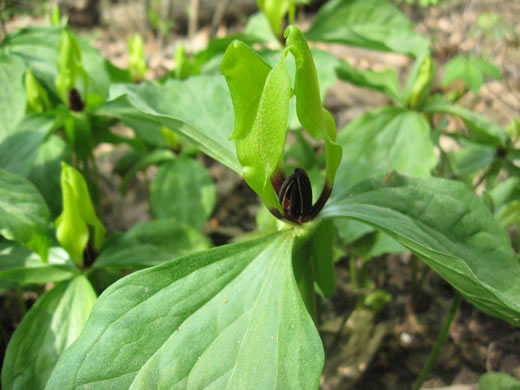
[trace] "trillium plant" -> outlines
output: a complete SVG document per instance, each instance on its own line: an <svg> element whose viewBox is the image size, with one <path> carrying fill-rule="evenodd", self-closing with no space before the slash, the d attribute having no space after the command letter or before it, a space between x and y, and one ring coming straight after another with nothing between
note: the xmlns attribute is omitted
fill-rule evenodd
<svg viewBox="0 0 520 390"><path fill-rule="evenodd" d="M513 169L512 159L516 156L511 134L468 110L453 105L446 96L431 96L434 67L427 40L413 33L411 24L392 5L382 0L330 0L306 33L289 24L282 36L275 37L276 50L253 50L252 45L281 34L284 13L291 13L301 1L258 1L273 29L268 37L245 33L212 41L208 48L190 59L178 50L179 67L160 82L142 81L146 72L142 40L134 36L129 42L132 60L128 73L110 64L64 27L26 29L6 37L0 48L1 82L13 87L8 97L0 90L0 105L10 108L10 121L0 115L0 288L19 288L27 284L56 283L35 302L11 338L2 367L2 388L64 390L68 389L318 389L326 352L316 326L319 320L317 302L335 295L335 240L359 228L356 238L369 231L409 250L455 288L454 308L463 297L479 310L520 327L520 265L504 227L520 222L515 211L519 203L510 202L520 181L507 182L495 192L490 184L482 201L468 184L474 177L462 181L429 176L438 165L450 173L443 176L464 177L461 165L441 150L441 161L451 161L450 170L439 163L435 150L443 126L434 124L433 114L460 116L472 134L459 138L484 154L490 167L484 178L496 178L501 169ZM107 232L100 211L94 148L98 143L124 144L131 149L117 165L125 189L136 172L151 165L159 165L150 187L150 208L157 219L134 227L126 233ZM259 213L259 229L231 243L210 249L208 239L199 232L215 206L215 190L207 171L192 156L201 152L241 175L265 205ZM387 95L392 105L361 115L338 134L333 116L322 104L329 75ZM319 49L310 49L307 40L345 43L376 50L397 51L415 58L415 64L402 90L393 71L377 72L352 67ZM110 132L110 125L119 121L135 130L135 138ZM458 79L457 67L446 80ZM120 269L137 271L121 277Z"/></svg>
<svg viewBox="0 0 520 390"><path fill-rule="evenodd" d="M277 231L254 240L240 242L197 253L129 275L111 286L100 296L81 335L62 355L47 385L47 389L88 388L147 388L201 388L317 389L324 360L324 351L316 326L316 292L328 298L335 292L332 243L335 227L330 222L337 218L349 218L366 223L387 234L415 253L449 282L480 310L520 325L518 297L520 269L506 234L479 200L463 183L437 178L411 178L392 172L373 178L345 191L333 191L335 177L343 152L336 142L336 128L331 114L322 107L317 75L311 52L303 35L296 27L290 26L285 30L286 45L272 67L244 43L235 40L227 48L221 66L233 104L235 123L231 138L235 140L237 164L212 151L215 157L239 172L260 197L269 211L280 220ZM286 173L282 162L288 124L291 99L295 99L297 119L309 135L324 143L325 169L321 191L314 203L309 176L302 168ZM291 55L295 64L294 80L290 76L287 63ZM493 272L489 272L488 258L494 258Z"/></svg>

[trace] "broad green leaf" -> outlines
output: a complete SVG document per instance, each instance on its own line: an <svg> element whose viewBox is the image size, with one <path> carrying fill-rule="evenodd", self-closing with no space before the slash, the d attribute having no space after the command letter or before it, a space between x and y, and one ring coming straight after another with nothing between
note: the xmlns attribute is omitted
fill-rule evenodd
<svg viewBox="0 0 520 390"><path fill-rule="evenodd" d="M50 240L49 231L49 227L51 220L49 209L42 196L34 185L25 178L0 169L0 235L10 240L16 241L39 254L44 261L46 261Z"/></svg>
<svg viewBox="0 0 520 390"><path fill-rule="evenodd" d="M286 38L287 50L293 54L296 66L296 73L294 87L296 98L296 111L300 122L307 132L314 137L325 141L326 165L326 184L329 188L333 187L336 171L340 163L342 155L342 148L334 142L336 139L336 127L332 115L322 106L316 69L309 46L300 30L294 26L289 26L283 34Z"/></svg>
<svg viewBox="0 0 520 390"><path fill-rule="evenodd" d="M429 43L427 39L414 33L412 23L395 7L386 0L334 0L326 3L319 11L310 29L305 35L309 41L319 41L339 43L376 50L397 52L417 57L429 51Z"/></svg>
<svg viewBox="0 0 520 390"><path fill-rule="evenodd" d="M500 72L493 64L478 57L458 55L449 61L445 66L443 70L442 84L444 87L455 81L460 80L464 81L468 88L477 93L483 83L485 76L496 79L502 79L502 76Z"/></svg>
<svg viewBox="0 0 520 390"><path fill-rule="evenodd" d="M182 81L170 80L162 86L148 82L137 85L114 85L111 90L111 100L96 109L98 114L116 117L121 119L130 118L135 118L143 123L160 124L177 132L208 155L240 173L241 167L236 157L234 144L228 139L233 127L233 108L224 77L220 76L198 76Z"/></svg>
<svg viewBox="0 0 520 390"><path fill-rule="evenodd" d="M504 373L498 372L487 372L480 377L478 385L479 385L479 390L520 390L520 382L519 380Z"/></svg>
<svg viewBox="0 0 520 390"><path fill-rule="evenodd" d="M497 184L494 188L486 192L490 197L492 201L492 209L496 211L507 203L511 202L511 201L520 199L520 178L516 177L511 177L506 180L502 182Z"/></svg>
<svg viewBox="0 0 520 390"><path fill-rule="evenodd" d="M104 236L106 231L103 225L96 215L86 182L81 173L64 162L61 162L61 177L60 182L63 199L63 213L55 220L56 228L56 236L59 242L67 251L75 263L79 265L83 264L83 254L89 238L89 231L88 226L92 227L94 231L93 238L93 245L96 250L100 250L103 242Z"/></svg>
<svg viewBox="0 0 520 390"><path fill-rule="evenodd" d="M77 267L70 259L68 255L62 248L56 247L50 248L47 262L42 261L40 257L26 248L18 245L12 241L2 241L0 244L0 280L5 280L25 284L45 283L61 281L72 278L78 271Z"/></svg>
<svg viewBox="0 0 520 390"><path fill-rule="evenodd" d="M376 174L389 172L393 170L415 176L428 176L437 163L437 159L430 136L430 128L426 120L416 112L396 107L383 107L364 114L350 122L339 134L337 142L342 146L344 157L338 171L335 193L343 191Z"/></svg>
<svg viewBox="0 0 520 390"><path fill-rule="evenodd" d="M40 146L54 126L55 120L52 116L44 114L31 114L24 117L8 136L1 141L0 146L0 168L26 177L30 172L37 158Z"/></svg>
<svg viewBox="0 0 520 390"><path fill-rule="evenodd" d="M495 160L496 154L496 148L491 145L477 143L468 141L462 143L460 149L448 153L448 157L451 167L456 175L463 178L467 178L470 182L478 173L482 169L488 166Z"/></svg>
<svg viewBox="0 0 520 390"><path fill-rule="evenodd" d="M178 158L160 166L152 182L150 193L150 205L155 216L159 218L174 218L178 221L190 225L197 230L201 229L214 208L216 199L216 193L214 184L206 169L196 160L188 158Z"/></svg>
<svg viewBox="0 0 520 390"><path fill-rule="evenodd" d="M101 295L81 336L62 356L47 386L47 390L123 388L128 389L157 388L180 389L314 389L318 388L323 359L323 348L316 329L304 306L293 276L291 254L294 231L283 231L258 240L224 246L184 257L165 264L131 274L110 287Z"/></svg>
<svg viewBox="0 0 520 390"><path fill-rule="evenodd" d="M0 51L0 85L2 86L0 89L0 142L13 133L24 116L26 107L26 97L23 84L24 65L21 61L14 57L6 55Z"/></svg>
<svg viewBox="0 0 520 390"><path fill-rule="evenodd" d="M174 219L163 219L154 221L142 223L123 234L112 235L106 243L94 264L95 268L114 268L137 269L157 265L181 256L211 247L209 239L187 224L181 223Z"/></svg>
<svg viewBox="0 0 520 390"><path fill-rule="evenodd" d="M520 325L520 272L520 265L511 247L509 236L479 199L463 183L437 178L409 178L394 172L387 176L365 181L349 191L337 195L329 201L321 213L322 217L348 217L367 223L388 234L416 254L459 291L480 310L515 324Z"/></svg>
<svg viewBox="0 0 520 390"><path fill-rule="evenodd" d="M236 139L236 148L238 159L243 168L242 173L247 183L262 199L269 209L281 209L277 196L271 183L271 177L275 170L279 169L286 136L289 110L289 102L292 95L291 83L287 67L284 53L282 53L278 62L272 69L251 49L241 42L234 42L228 47L221 66L221 71L226 78L231 95L235 112L235 128L232 137ZM245 77L252 81L244 84Z"/></svg>
<svg viewBox="0 0 520 390"><path fill-rule="evenodd" d="M127 188L129 183L139 171L144 169L151 165L157 164L175 159L175 154L169 149L157 149L138 157L128 169L124 174L120 187L122 192L125 193L127 192ZM176 133L171 133L176 136Z"/></svg>
<svg viewBox="0 0 520 390"><path fill-rule="evenodd" d="M512 226L520 222L520 200L515 200L503 206L497 213L497 219L503 227L507 227Z"/></svg>
<svg viewBox="0 0 520 390"><path fill-rule="evenodd" d="M339 168L333 194L343 192L362 181L375 175L396 170L403 173L415 176L428 176L437 163L437 159L430 136L430 127L424 118L416 112L394 107L383 107L374 111L366 113L352 121L341 131L338 137L338 142L342 147L344 156ZM346 219L336 219L335 223L339 235L343 242L347 244L374 230L369 226L356 220Z"/></svg>
<svg viewBox="0 0 520 390"><path fill-rule="evenodd" d="M87 279L83 276L78 276L70 281L62 282L47 292L39 299L25 316L10 340L6 353L2 370L2 386L4 390L21 389L44 389L52 371L59 357L68 346L73 343L83 329L92 308L96 300L96 295Z"/></svg>
<svg viewBox="0 0 520 390"><path fill-rule="evenodd" d="M445 113L453 115L462 119L466 125L473 134L474 138L477 142L486 143L497 146L505 146L508 136L506 132L501 127L490 121L486 118L472 111L459 106L456 106L446 101L440 96L437 95L430 98L422 108L422 111L426 113Z"/></svg>
<svg viewBox="0 0 520 390"><path fill-rule="evenodd" d="M363 70L353 67L346 61L340 61L336 71L339 78L357 86L371 89L382 93L396 102L402 104L402 97L396 73L394 69L387 69L383 71L374 71L370 69Z"/></svg>

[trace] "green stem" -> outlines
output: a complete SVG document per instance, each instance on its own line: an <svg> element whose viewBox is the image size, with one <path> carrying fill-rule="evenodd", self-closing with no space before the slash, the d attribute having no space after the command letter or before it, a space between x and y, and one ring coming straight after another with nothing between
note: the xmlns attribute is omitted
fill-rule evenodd
<svg viewBox="0 0 520 390"><path fill-rule="evenodd" d="M429 355L426 363L423 367L415 384L412 390L420 390L425 380L430 373L435 363L439 353L447 338L450 326L458 310L462 297L462 296L458 291L449 310L449 311L443 323L442 328L439 334L432 350Z"/></svg>
<svg viewBox="0 0 520 390"><path fill-rule="evenodd" d="M27 309L25 301L23 295L23 290L20 288L22 287L16 287L16 294L18 303L20 310L21 317L23 317L27 311Z"/></svg>
<svg viewBox="0 0 520 390"><path fill-rule="evenodd" d="M309 240L300 247L295 248L293 252L293 270L296 281L307 310L316 324L317 318L316 299L314 287L314 274L313 263L309 255L312 251L312 240Z"/></svg>

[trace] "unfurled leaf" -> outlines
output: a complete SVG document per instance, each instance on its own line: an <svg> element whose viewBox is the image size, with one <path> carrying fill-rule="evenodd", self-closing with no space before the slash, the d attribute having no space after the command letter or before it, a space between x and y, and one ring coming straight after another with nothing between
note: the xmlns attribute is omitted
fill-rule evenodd
<svg viewBox="0 0 520 390"><path fill-rule="evenodd" d="M4 390L19 389L28 389L43 390L58 359L63 352L81 333L96 299L96 294L87 279L83 276L78 276L70 281L62 282L44 294L34 305L25 316L10 340L3 363L2 374L2 386Z"/></svg>
<svg viewBox="0 0 520 390"><path fill-rule="evenodd" d="M205 167L195 160L187 158L178 158L160 166L151 184L150 203L153 212L157 218L174 218L179 222L187 224L200 231L215 206L216 196L215 186Z"/></svg>
<svg viewBox="0 0 520 390"><path fill-rule="evenodd" d="M444 67L443 72L442 85L446 86L455 81L460 80L464 81L467 87L477 94L482 85L486 76L495 79L502 79L502 76L499 70L492 64L484 59L472 56L468 56L458 55L449 61Z"/></svg>
<svg viewBox="0 0 520 390"><path fill-rule="evenodd" d="M480 377L478 385L480 390L520 390L520 381L513 377L501 372L487 372Z"/></svg>
<svg viewBox="0 0 520 390"><path fill-rule="evenodd" d="M422 108L422 111L428 113L445 113L453 115L462 119L466 125L473 134L475 141L482 143L486 143L497 146L505 146L508 136L506 132L499 126L473 111L467 109L460 106L456 106L446 101L440 96L436 95L429 99Z"/></svg>
<svg viewBox="0 0 520 390"><path fill-rule="evenodd" d="M241 166L236 157L234 144L229 139L233 126L233 108L224 77L220 76L200 76L189 78L183 81L170 80L162 86L149 82L145 82L139 85L113 85L111 92L111 100L98 108L96 112L100 115L112 116L122 119L139 120L139 125L147 124L153 126L157 132L157 138L161 139L160 130L161 125L177 132L205 153L237 172L241 173Z"/></svg>
<svg viewBox="0 0 520 390"><path fill-rule="evenodd" d="M410 178L394 173L365 181L354 188L332 198L322 212L322 217L348 217L367 223L388 234L416 254L459 291L480 310L520 326L520 283L520 265L511 247L509 236L493 217L484 205L464 183L438 178Z"/></svg>
<svg viewBox="0 0 520 390"><path fill-rule="evenodd" d="M50 243L49 227L51 220L50 212L42 196L32 183L24 177L10 173L0 169L0 235L10 240L16 241L39 254L45 262L47 258L47 254Z"/></svg>
<svg viewBox="0 0 520 390"><path fill-rule="evenodd" d="M304 36L310 41L321 41L339 43L376 50L397 52L418 57L429 51L429 43L427 39L413 32L413 23L409 20L394 6L386 0L334 0L326 3L317 14L311 27Z"/></svg>
<svg viewBox="0 0 520 390"><path fill-rule="evenodd" d="M47 261L45 262L36 254L28 249L19 245L12 241L2 241L0 244L0 280L12 281L21 284L30 284L56 282L72 278L78 271L78 269L64 250L58 247L50 248Z"/></svg>
<svg viewBox="0 0 520 390"><path fill-rule="evenodd" d="M396 102L402 104L402 96L398 82L397 75L394 69L387 69L383 71L374 71L370 69L363 70L353 67L346 61L341 61L336 69L338 77L343 80L351 83L356 86L368 88L382 93Z"/></svg>
<svg viewBox="0 0 520 390"><path fill-rule="evenodd" d="M24 116L26 107L26 97L23 85L23 80L24 66L22 62L15 57L6 55L0 51L0 85L2 86L0 89L0 142L13 133Z"/></svg>
<svg viewBox="0 0 520 390"><path fill-rule="evenodd" d="M113 235L107 241L93 267L98 268L139 269L161 264L167 261L210 247L209 239L190 226L171 218L141 223L125 233Z"/></svg>
<svg viewBox="0 0 520 390"><path fill-rule="evenodd" d="M131 274L108 288L99 299L82 335L62 356L46 389L68 389L87 387L92 389L121 388L145 388L153 384L154 388L218 388L240 389L252 387L266 389L314 389L318 388L323 359L323 348L316 329L303 303L294 278L291 255L293 231L284 231L253 241L229 245L191 255L156 267ZM86 356L97 356L93 360Z"/></svg>

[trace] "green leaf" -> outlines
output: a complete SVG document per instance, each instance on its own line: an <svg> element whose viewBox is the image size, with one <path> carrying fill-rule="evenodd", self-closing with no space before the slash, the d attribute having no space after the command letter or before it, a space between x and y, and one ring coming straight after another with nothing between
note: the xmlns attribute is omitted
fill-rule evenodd
<svg viewBox="0 0 520 390"><path fill-rule="evenodd" d="M385 0L334 0L328 2L320 9L310 29L305 35L309 41L319 41L339 43L382 51L390 51L410 55L417 57L429 51L429 43L427 39L414 33L412 23L395 7Z"/></svg>
<svg viewBox="0 0 520 390"><path fill-rule="evenodd" d="M232 98L236 121L232 137L236 139L236 149L238 158L243 168L243 176L247 183L262 199L268 208L281 210L277 196L271 183L271 177L275 170L279 169L286 136L289 110L289 103L292 93L291 84L284 53L281 54L279 61L272 70L254 51L241 42L234 42L229 47L222 62L221 71L226 78ZM249 79L250 83L244 83L245 77Z"/></svg>
<svg viewBox="0 0 520 390"><path fill-rule="evenodd" d="M233 126L233 109L224 77L220 76L198 76L182 81L170 80L162 86L148 82L144 82L139 85L114 85L111 90L111 100L98 108L96 112L100 115L113 116L122 119L130 118L137 119L143 123L165 126L185 137L189 141L208 155L239 173L241 172L241 167L236 157L234 144L228 139ZM157 126L158 132L161 127Z"/></svg>
<svg viewBox="0 0 520 390"><path fill-rule="evenodd" d="M50 212L42 196L32 183L22 176L16 175L0 169L0 234L8 239L16 241L39 254L44 261L46 261L48 249L50 241L49 232L49 227L51 220Z"/></svg>
<svg viewBox="0 0 520 390"><path fill-rule="evenodd" d="M96 300L96 295L87 279L83 276L78 276L70 281L60 283L41 297L25 316L10 340L6 353L2 370L2 386L5 390L16 389L44 389L48 379L59 357L68 346L73 343L81 332L89 316L91 310Z"/></svg>
<svg viewBox="0 0 520 390"><path fill-rule="evenodd" d="M462 143L461 148L451 152L448 152L448 156L452 169L456 175L463 178L467 178L470 183L480 170L488 166L495 160L496 154L495 146L468 141Z"/></svg>
<svg viewBox="0 0 520 390"><path fill-rule="evenodd" d="M477 57L471 56L458 55L449 61L444 67L443 72L442 85L445 87L451 83L458 80L464 81L468 88L477 93L483 83L486 76L496 79L502 79L502 76L500 72L494 65L489 62Z"/></svg>
<svg viewBox="0 0 520 390"><path fill-rule="evenodd" d="M368 88L382 93L396 102L402 104L403 102L396 72L394 69L387 69L383 71L374 71L370 69L363 70L353 67L346 61L340 61L339 66L335 69L339 78L360 87Z"/></svg>
<svg viewBox="0 0 520 390"><path fill-rule="evenodd" d="M487 372L480 377L479 382L479 390L520 390L520 381L504 373L498 372Z"/></svg>
<svg viewBox="0 0 520 390"><path fill-rule="evenodd" d="M111 235L93 266L97 268L114 268L137 269L157 265L181 256L211 247L209 239L187 224L181 223L175 219L163 219L160 220L142 223L123 234Z"/></svg>
<svg viewBox="0 0 520 390"><path fill-rule="evenodd" d="M26 248L18 245L12 241L2 241L0 244L0 280L12 281L23 284L47 283L60 281L72 278L78 272L77 268L63 249L58 247L50 248L47 262L42 261L40 257Z"/></svg>
<svg viewBox="0 0 520 390"><path fill-rule="evenodd" d="M26 97L23 85L23 81L24 67L21 61L14 57L6 55L0 51L0 85L3 85L0 89L0 142L13 133L24 116L26 107Z"/></svg>
<svg viewBox="0 0 520 390"><path fill-rule="evenodd" d="M338 143L342 146L344 157L339 169L335 193L343 191L376 174L387 173L393 170L415 176L428 176L437 163L437 159L430 136L430 129L426 120L416 112L396 107L383 107L364 114L350 122L340 133L338 137Z"/></svg>
<svg viewBox="0 0 520 390"><path fill-rule="evenodd" d="M497 146L505 146L508 136L506 132L501 127L490 121L486 118L472 111L459 106L456 106L446 101L440 96L437 95L430 98L422 108L422 111L426 113L445 113L453 115L462 119L466 125L473 134L475 141L482 143L486 143Z"/></svg>
<svg viewBox="0 0 520 390"><path fill-rule="evenodd" d="M340 133L338 137L338 143L342 146L344 157L339 167L333 194L344 192L360 182L377 174L387 173L393 170L415 176L428 176L437 163L437 159L430 136L430 127L424 118L416 112L394 107L383 107L374 111L366 113L350 122ZM351 219L336 219L335 224L342 241L347 244L374 230L365 224Z"/></svg>
<svg viewBox="0 0 520 390"><path fill-rule="evenodd" d="M100 250L103 242L104 236L106 231L103 225L96 215L94 207L92 203L87 185L85 180L79 171L64 162L61 162L61 177L60 181L63 198L63 213L55 220L56 228L56 234L58 241L67 251L75 263L79 265L83 265L83 253L89 238L89 234L88 225L94 229L93 245L95 249Z"/></svg>
<svg viewBox="0 0 520 390"><path fill-rule="evenodd" d="M178 158L160 166L154 178L151 186L150 203L153 212L157 218L174 218L193 227L197 230L201 229L214 208L216 199L216 193L214 184L206 169L195 160L188 158Z"/></svg>
<svg viewBox="0 0 520 390"><path fill-rule="evenodd" d="M520 200L515 200L505 205L498 211L497 215L497 219L503 227L507 227L512 226L520 222Z"/></svg>
<svg viewBox="0 0 520 390"><path fill-rule="evenodd" d="M317 389L323 362L323 348L316 329L304 306L294 279L291 262L293 231L283 231L258 240L224 246L195 254L149 269L133 273L108 288L100 297L82 335L62 356L46 389L69 389L87 387L92 389L153 387L174 389L189 388L242 389L254 387L260 389Z"/></svg>
<svg viewBox="0 0 520 390"><path fill-rule="evenodd" d="M393 172L391 176L381 177L365 181L349 191L336 196L328 202L322 212L322 217L348 217L367 223L388 234L406 247L414 252L441 276L449 282L480 310L520 326L520 286L517 282L520 277L520 265L511 247L509 236L500 226L480 200L463 183L437 178L409 178Z"/></svg>
<svg viewBox="0 0 520 390"><path fill-rule="evenodd" d="M40 146L53 128L55 122L55 118L49 115L43 114L31 114L24 117L8 136L1 141L0 146L0 168L26 177L30 172L38 156Z"/></svg>

